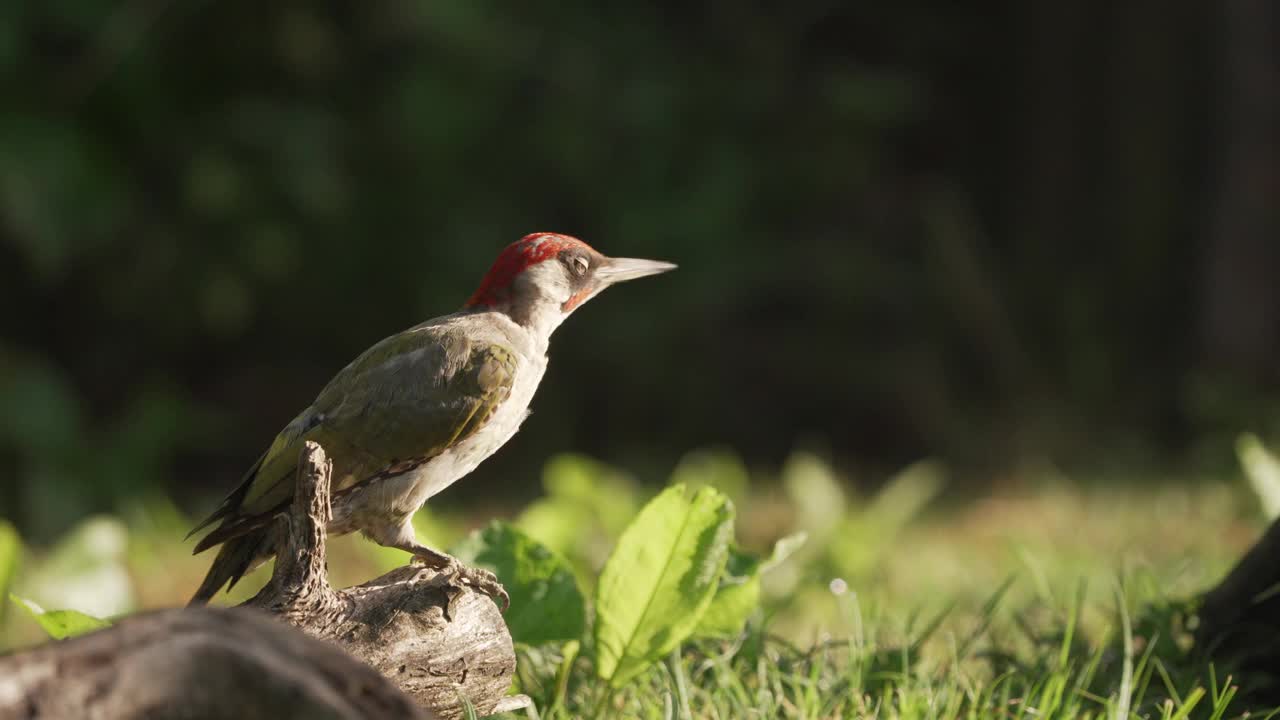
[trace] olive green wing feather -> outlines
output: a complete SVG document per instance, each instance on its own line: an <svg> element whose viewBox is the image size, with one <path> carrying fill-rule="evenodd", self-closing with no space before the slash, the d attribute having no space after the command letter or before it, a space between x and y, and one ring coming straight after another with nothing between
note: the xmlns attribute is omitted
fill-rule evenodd
<svg viewBox="0 0 1280 720"><path fill-rule="evenodd" d="M470 340L458 328L421 326L381 341L344 368L320 394L314 404L292 421L279 435L237 488L197 530L221 519L222 524L198 543L196 552L265 525L289 503L293 495L296 464L304 440L318 441L334 461L333 492L337 494L381 474L393 474L427 461L479 430L510 393L518 365L516 352L504 345Z"/></svg>

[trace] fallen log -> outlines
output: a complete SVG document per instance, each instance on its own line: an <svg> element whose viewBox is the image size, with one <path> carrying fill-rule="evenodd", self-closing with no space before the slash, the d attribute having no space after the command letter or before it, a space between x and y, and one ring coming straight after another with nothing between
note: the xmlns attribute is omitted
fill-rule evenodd
<svg viewBox="0 0 1280 720"><path fill-rule="evenodd" d="M435 714L420 707L382 675L331 644L307 636L261 613L240 609L202 608L186 610L166 610L134 616L101 631L0 658L0 718L42 720L85 719L128 720L147 718L243 718L247 720L330 718L337 720L362 720L372 718L437 718Z"/></svg>
<svg viewBox="0 0 1280 720"><path fill-rule="evenodd" d="M204 608L162 611L131 617L103 631L0 658L0 716L39 720L74 717L122 719L143 718L461 718L469 709L481 716L527 707L528 697L508 695L515 668L514 646L499 609L489 597L431 569L409 565L359 586L335 591L326 575L326 536L330 510L330 464L319 445L308 442L301 455L294 503L278 528L282 542L270 582L252 599L234 609Z"/></svg>

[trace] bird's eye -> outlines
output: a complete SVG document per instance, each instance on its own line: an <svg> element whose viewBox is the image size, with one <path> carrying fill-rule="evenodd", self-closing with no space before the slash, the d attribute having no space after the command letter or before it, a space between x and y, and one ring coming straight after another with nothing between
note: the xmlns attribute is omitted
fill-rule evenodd
<svg viewBox="0 0 1280 720"><path fill-rule="evenodd" d="M589 268L589 261L584 257L578 256L573 259L572 264L572 268L575 274L580 276L585 274Z"/></svg>

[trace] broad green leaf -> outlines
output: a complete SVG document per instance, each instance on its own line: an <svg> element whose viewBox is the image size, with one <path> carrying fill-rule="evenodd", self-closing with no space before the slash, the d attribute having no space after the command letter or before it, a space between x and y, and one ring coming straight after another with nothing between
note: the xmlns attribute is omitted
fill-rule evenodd
<svg viewBox="0 0 1280 720"><path fill-rule="evenodd" d="M713 599L696 628L696 634L703 636L732 636L740 632L750 616L760 604L761 587L760 578L761 560L735 547L730 550L728 561Z"/></svg>
<svg viewBox="0 0 1280 720"><path fill-rule="evenodd" d="M757 558L735 547L731 548L726 567L715 595L696 630L697 635L719 637L732 636L741 632L748 619L761 603L761 576L783 562L805 543L807 537L803 531L778 539L769 558Z"/></svg>
<svg viewBox="0 0 1280 720"><path fill-rule="evenodd" d="M543 545L509 524L495 521L482 530L474 532L453 549L459 560L493 570L510 595L511 604L504 617L514 641L532 645L555 641L577 640L585 630L585 602L571 569L564 559Z"/></svg>
<svg viewBox="0 0 1280 720"><path fill-rule="evenodd" d="M728 557L732 536L733 504L715 488L703 487L690 497L682 484L669 487L648 503L626 529L601 573L596 595L597 616L595 626L598 677L618 688L674 649L693 632L713 598Z"/></svg>
<svg viewBox="0 0 1280 720"><path fill-rule="evenodd" d="M34 602L11 594L10 597L13 602L26 610L31 616L45 631L51 637L58 640L81 635L111 626L109 622L74 610L58 610L46 611Z"/></svg>

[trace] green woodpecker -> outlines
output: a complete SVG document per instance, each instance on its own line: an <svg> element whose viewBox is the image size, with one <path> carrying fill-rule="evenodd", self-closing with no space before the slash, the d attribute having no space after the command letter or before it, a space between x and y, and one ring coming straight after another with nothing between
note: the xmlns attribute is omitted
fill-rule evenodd
<svg viewBox="0 0 1280 720"><path fill-rule="evenodd" d="M576 238L552 233L534 233L505 248L461 311L425 322L376 343L338 373L311 404L287 425L246 474L242 482L192 533L218 523L195 547L196 554L221 543L221 548L191 604L205 603L225 584L233 585L248 571L274 555L282 529L274 520L288 509L294 491L297 460L305 440L318 441L333 461L331 535L358 531L377 543L412 553L415 559L503 600L506 594L491 572L462 566L455 558L417 543L411 518L424 502L467 474L509 440L519 428L545 370L550 335L575 310L610 285L675 269L673 264L657 261L606 257Z"/></svg>

